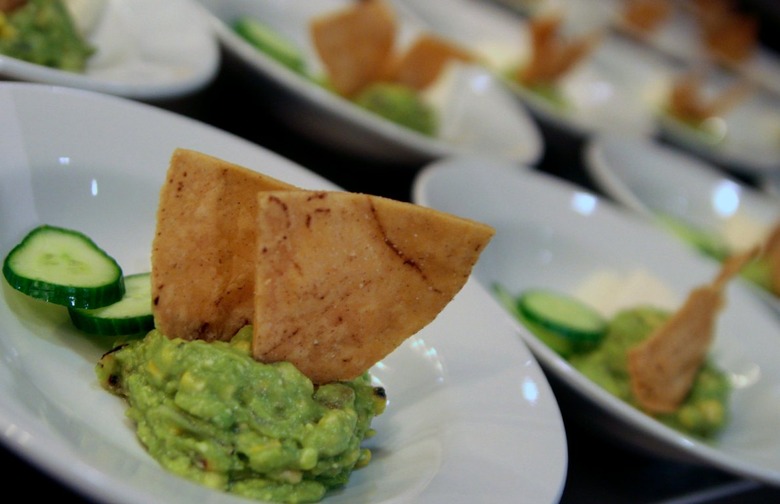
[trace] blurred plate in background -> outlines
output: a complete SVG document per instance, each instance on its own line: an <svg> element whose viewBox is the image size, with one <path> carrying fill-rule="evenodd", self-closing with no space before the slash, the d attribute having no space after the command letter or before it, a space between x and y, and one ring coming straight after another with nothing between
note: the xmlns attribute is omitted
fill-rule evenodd
<svg viewBox="0 0 780 504"><path fill-rule="evenodd" d="M268 105L278 118L297 131L325 145L348 153L386 162L411 164L425 162L444 156L473 153L490 153L518 162L535 164L543 152L543 140L534 121L493 75L479 67L456 64L440 79L433 103L438 116L439 127L434 136L424 135L369 112L314 81L324 76L323 66L313 45L309 29L311 21L317 16L337 11L352 4L347 0L303 0L258 2L250 0L197 0L211 15L212 23L238 74L257 90L257 97ZM237 35L234 25L239 16L248 16L261 22L295 45L304 58L308 78L290 70ZM401 46L428 28L399 8L396 12L398 23L397 43Z"/></svg>
<svg viewBox="0 0 780 504"><path fill-rule="evenodd" d="M592 274L607 270L626 272L642 269L661 279L682 302L690 290L713 279L718 264L704 259L648 221L589 192L554 177L528 170L518 170L499 160L453 159L432 163L420 173L414 184L414 202L494 225L497 231L473 272L479 281L488 288L498 281L513 293L538 286L572 293ZM717 439L709 444L665 426L595 384L529 332L507 310L506 319L538 358L554 386L565 420L575 422L634 449L669 458L710 465L752 479L780 485L780 439L776 434L780 403L779 327L776 315L753 295L742 282L736 281L727 287L727 306L720 315L711 354L715 363L729 375L734 388L730 404L731 421Z"/></svg>
<svg viewBox="0 0 780 504"><path fill-rule="evenodd" d="M106 93L140 100L159 101L174 99L191 94L203 88L215 78L220 66L220 55L217 41L207 20L189 0L106 0L101 12L97 14L87 40L98 50L90 57L85 73L75 73L35 64L0 54L0 78L65 86Z"/></svg>

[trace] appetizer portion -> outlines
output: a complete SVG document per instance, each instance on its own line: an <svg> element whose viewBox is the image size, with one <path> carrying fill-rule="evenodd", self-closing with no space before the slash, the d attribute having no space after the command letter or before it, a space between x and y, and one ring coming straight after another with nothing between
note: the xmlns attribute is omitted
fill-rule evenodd
<svg viewBox="0 0 780 504"><path fill-rule="evenodd" d="M31 231L4 259L3 274L10 286L36 300L56 304L69 311L75 327L87 333L112 337L113 347L100 358L94 370L101 386L127 402L127 414L143 447L167 470L212 488L263 501L315 502L348 483L352 471L368 464L372 454L362 443L374 434L371 423L388 406L384 388L373 381L369 369L434 319L465 284L476 261L495 232L490 226L423 207L366 194L306 190L240 166L189 149L174 151L160 195L150 271L127 275L113 258L84 234L72 230L44 225Z"/></svg>
<svg viewBox="0 0 780 504"><path fill-rule="evenodd" d="M716 333L718 316L726 304L725 290L729 281L757 256L758 249L754 248L726 262L712 282L693 289L683 303L679 304L661 282L645 273L617 279L609 275L600 275L598 280L592 279L577 292L569 293L536 288L513 294L500 284L495 286L497 297L532 333L584 375L617 397L669 426L687 434L706 440L714 440L728 423L731 386L728 377L708 355ZM612 299L617 295L626 299Z"/></svg>

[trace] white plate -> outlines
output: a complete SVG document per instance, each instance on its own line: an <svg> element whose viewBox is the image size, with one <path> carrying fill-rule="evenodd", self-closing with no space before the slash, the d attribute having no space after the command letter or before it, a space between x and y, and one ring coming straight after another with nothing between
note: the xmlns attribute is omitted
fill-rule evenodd
<svg viewBox="0 0 780 504"><path fill-rule="evenodd" d="M780 200L731 178L715 167L693 156L651 141L615 135L603 135L593 139L587 144L583 155L586 167L596 183L605 193L616 201L650 218L662 214L672 216L697 228L721 235L728 240L728 236L754 237L759 230L769 230L780 218ZM780 300L763 289L755 287L754 292L780 313ZM743 226L739 232L734 226Z"/></svg>
<svg viewBox="0 0 780 504"><path fill-rule="evenodd" d="M0 55L0 74L1 78L65 86L107 93L130 98L153 101L172 99L193 93L204 87L216 76L220 62L219 46L207 20L188 0L106 0L106 5L87 40L97 48L83 74L55 69Z"/></svg>
<svg viewBox="0 0 780 504"><path fill-rule="evenodd" d="M498 281L514 292L539 285L571 292L593 273L605 270L629 272L641 267L661 278L681 300L691 289L713 278L718 266L712 261L707 261L647 221L587 191L540 172L518 170L500 161L442 160L425 168L415 181L413 192L415 202L492 224L498 230L473 272L486 287ZM709 446L663 425L601 389L538 340L507 312L507 317L537 357L551 378L563 384L561 388L583 403L570 411L561 402L563 413L572 412L571 421L589 425L630 446L657 454L711 465L750 478L780 485L780 439L776 434L780 403L780 367L775 356L780 355L779 325L775 314L759 301L739 282L731 283L727 292L727 306L719 318L712 354L715 362L732 377L735 387L731 403L733 418L718 441Z"/></svg>
<svg viewBox="0 0 780 504"><path fill-rule="evenodd" d="M372 370L386 388L390 402L386 412L373 423L379 434L370 441L375 453L371 465L355 473L346 488L328 496L324 502L452 502L460 499L481 500L486 490L502 501L556 502L561 493L567 466L566 441L559 410L544 375L526 347L503 320L501 311L477 282L471 279L440 316ZM103 95L51 87L0 83L0 222L0 248L4 255L32 227L43 222L75 228L87 233L117 259L127 273L148 270L158 194L174 147L195 149L258 170L304 188L336 189L332 184L310 172L251 143L205 125L141 104ZM62 310L35 302L8 287L4 279L0 295L0 423L3 443L56 478L98 500L117 503L236 503L248 501L216 492L168 473L142 449L124 415L125 404L98 386L93 368L107 345L74 331Z"/></svg>
<svg viewBox="0 0 780 504"><path fill-rule="evenodd" d="M581 62L560 81L559 88L568 104L567 110L553 106L546 100L507 79L506 83L539 120L578 136L584 136L596 131L622 131L644 136L653 134L656 130L654 111L668 80L670 69L664 60L651 53L627 45L616 39L605 37L593 53ZM530 38L528 20L489 2L465 0L429 0L422 2L407 0L395 0L415 13L439 33L471 49L483 57L488 68L500 74L526 60L530 53ZM581 33L591 32L599 22L595 20L586 27L578 28Z"/></svg>
<svg viewBox="0 0 780 504"><path fill-rule="evenodd" d="M392 163L421 163L447 155L490 152L518 162L534 163L540 158L543 147L542 138L534 121L491 74L478 67L457 65L438 100L440 129L435 138L420 134L359 108L347 100L299 76L259 51L237 35L231 28L238 15L249 15L265 23L297 45L304 54L309 71L317 75L323 74L322 65L311 41L309 26L315 16L339 10L349 5L350 0L297 0L256 2L251 0L198 0L212 15L212 23L223 46L239 67L238 72L258 87L258 96L275 109L280 118L298 131L321 142L357 155ZM399 30L398 42L399 48L424 28L398 9Z"/></svg>

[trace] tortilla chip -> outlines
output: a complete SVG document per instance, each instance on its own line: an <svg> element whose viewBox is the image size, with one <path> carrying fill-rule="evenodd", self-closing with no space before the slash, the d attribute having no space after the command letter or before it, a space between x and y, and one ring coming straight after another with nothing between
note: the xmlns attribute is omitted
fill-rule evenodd
<svg viewBox="0 0 780 504"><path fill-rule="evenodd" d="M639 406L646 411L654 413L673 413L685 399L692 386L698 372L704 362L715 334L716 318L725 303L724 292L728 281L740 272L743 266L756 257L758 253L757 248L741 255L732 257L724 263L717 277L712 283L693 290L682 307L647 339L628 351L628 366L631 388Z"/></svg>
<svg viewBox="0 0 780 504"><path fill-rule="evenodd" d="M238 329L251 322L254 311L255 248L256 238L257 192L273 190L294 190L294 186L239 166L191 150L177 149L172 155L165 183L161 190L157 219L157 227L152 248L152 300L156 327L169 337L178 337L186 339L229 340Z"/></svg>
<svg viewBox="0 0 780 504"><path fill-rule="evenodd" d="M258 225L262 231L258 234L253 353L256 359L265 362L290 361L316 383L353 379L360 375L433 320L463 286L480 254L494 233L492 227L419 206L370 195L343 192L284 191L261 193L258 198Z"/></svg>
<svg viewBox="0 0 780 504"><path fill-rule="evenodd" d="M603 37L603 33L599 30L570 39L568 39L559 33L563 20L562 16L555 14L547 14L534 17L530 22L531 48L531 57L527 64L518 69L516 77L525 86L552 85L569 73L575 66L594 50Z"/></svg>
<svg viewBox="0 0 780 504"><path fill-rule="evenodd" d="M465 62L471 62L476 61L476 57L467 50L456 45L454 43L434 35L423 33L418 36L401 57L394 62L389 76L391 80L418 90L424 89L436 80L447 63L453 60Z"/></svg>
<svg viewBox="0 0 780 504"><path fill-rule="evenodd" d="M314 45L325 67L332 85L336 92L347 97L352 96L367 85L377 80L385 69L386 62L390 59L394 48L396 32L395 14L391 7L382 0L363 0L337 12L323 15L312 20L309 27Z"/></svg>

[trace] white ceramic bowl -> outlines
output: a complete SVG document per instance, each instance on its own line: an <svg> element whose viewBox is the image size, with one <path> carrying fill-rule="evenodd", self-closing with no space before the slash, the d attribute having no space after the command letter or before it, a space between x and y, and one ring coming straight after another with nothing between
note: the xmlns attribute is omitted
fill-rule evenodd
<svg viewBox="0 0 780 504"><path fill-rule="evenodd" d="M560 498L567 468L566 439L557 403L541 369L527 348L501 320L502 311L472 278L434 321L371 369L374 378L388 390L389 408L372 423L378 434L369 441L374 454L370 465L354 473L346 488L328 495L323 502L414 502L449 503L459 499L479 501L487 488L498 500L553 504ZM3 256L34 226L45 222L83 231L116 258L126 273L148 271L158 197L172 151L178 147L194 149L248 167L303 188L338 190L332 183L252 143L197 122L139 103L93 93L26 84L0 84L0 204L0 246ZM3 279L0 291L0 420L1 442L38 467L95 500L108 503L243 503L247 501L212 490L167 473L142 447L125 415L127 405L98 385L93 367L111 342L75 332L64 309L34 301L9 287Z"/></svg>
<svg viewBox="0 0 780 504"><path fill-rule="evenodd" d="M207 19L189 0L106 0L106 4L88 38L97 51L91 58L84 73L75 73L51 68L0 55L0 76L5 79L26 81L84 89L149 101L164 101L189 95L201 89L213 80L220 66L220 54L218 44Z"/></svg>
<svg viewBox="0 0 780 504"><path fill-rule="evenodd" d="M320 142L352 154L395 164L417 164L448 155L490 152L518 162L535 163L540 158L543 148L542 138L534 121L491 74L478 67L458 65L452 72L437 101L440 127L435 137L430 137L401 126L358 107L351 102L296 74L253 47L231 29L238 15L248 15L260 20L291 41L303 52L309 72L321 76L322 65L311 41L309 26L315 16L336 11L349 5L349 0L307 0L258 2L250 0L198 0L211 15L212 23L222 44L241 75L258 88L258 97L269 104L280 118L297 131ZM402 45L425 27L398 9L398 47Z"/></svg>
<svg viewBox="0 0 780 504"><path fill-rule="evenodd" d="M705 260L649 222L585 190L543 173L515 168L498 160L453 159L436 162L423 170L413 185L415 202L491 224L498 230L473 272L482 285L491 286L498 281L514 293L530 287L547 287L573 293L593 274L609 269L624 274L641 268L659 278L681 301L693 288L713 279L718 265ZM753 296L741 282L732 282L727 289L727 307L720 315L711 354L716 364L728 373L734 386L730 407L733 419L715 442L706 444L661 424L597 386L542 343L507 312L505 320L530 347L553 382L560 384L558 399L572 397L571 402L560 402L567 420L589 426L612 439L653 454L705 464L775 485L780 483L780 439L776 435L780 388L780 367L775 356L780 355L779 323L775 314Z"/></svg>

